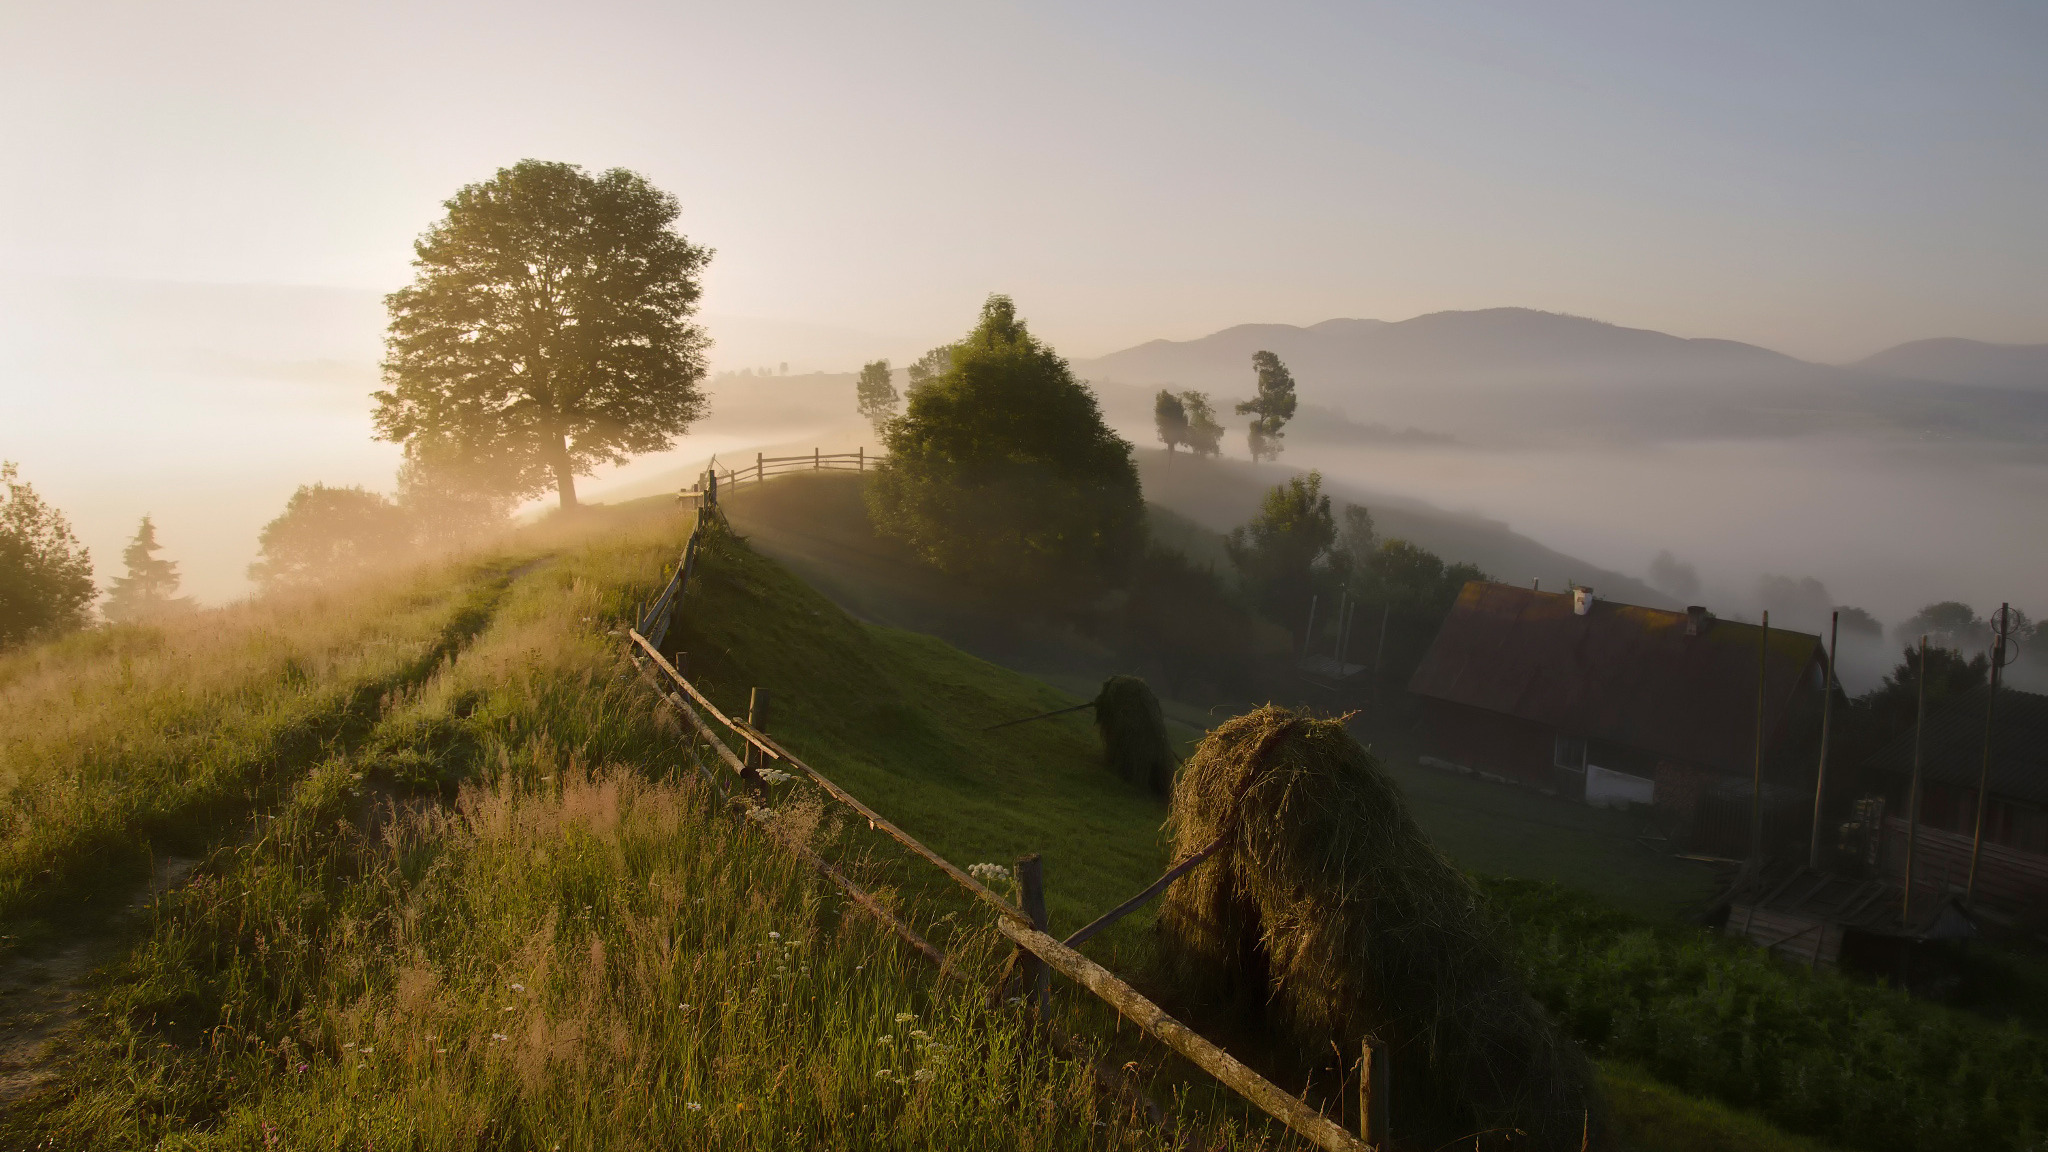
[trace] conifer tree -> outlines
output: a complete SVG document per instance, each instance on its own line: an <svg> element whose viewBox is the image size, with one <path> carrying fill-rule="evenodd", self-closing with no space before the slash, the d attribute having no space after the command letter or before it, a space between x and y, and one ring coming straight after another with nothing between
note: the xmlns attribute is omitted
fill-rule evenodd
<svg viewBox="0 0 2048 1152"><path fill-rule="evenodd" d="M160 548L152 518L144 514L135 536L124 550L122 557L128 574L114 579L102 612L112 622L134 622L189 607L189 598L176 597L180 582L177 563L155 557Z"/></svg>

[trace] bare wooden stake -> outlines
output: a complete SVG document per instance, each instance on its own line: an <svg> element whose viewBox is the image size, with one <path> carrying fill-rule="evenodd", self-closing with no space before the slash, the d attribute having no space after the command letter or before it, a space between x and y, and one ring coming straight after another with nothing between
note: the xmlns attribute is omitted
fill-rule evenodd
<svg viewBox="0 0 2048 1152"><path fill-rule="evenodd" d="M768 727L771 695L768 689L754 686L750 691L747 725L756 732L766 733ZM757 771L767 763L760 750L749 742L744 749L747 765Z"/></svg>
<svg viewBox="0 0 2048 1152"><path fill-rule="evenodd" d="M1390 1102L1389 1081L1390 1069L1385 1045L1375 1037L1369 1036L1364 1039L1361 1060L1359 1112L1361 1136L1365 1144L1376 1150L1385 1149L1388 1138Z"/></svg>
<svg viewBox="0 0 2048 1152"><path fill-rule="evenodd" d="M1023 909L1037 931L1049 934L1049 918L1046 906L1041 857L1036 853L1019 858L1015 864L1021 892ZM1051 969L1027 950L1023 952L1026 986L1033 1009L1040 1020L1049 1019L1049 1005Z"/></svg>

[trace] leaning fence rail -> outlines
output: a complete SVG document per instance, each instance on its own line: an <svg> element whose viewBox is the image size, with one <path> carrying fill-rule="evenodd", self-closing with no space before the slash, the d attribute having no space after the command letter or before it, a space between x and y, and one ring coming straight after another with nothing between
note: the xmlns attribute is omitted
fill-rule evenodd
<svg viewBox="0 0 2048 1152"><path fill-rule="evenodd" d="M1176 864L1160 880L1062 942L1045 933L1043 921L1003 898L794 755L754 724L723 712L662 653L662 639L687 589L706 528L723 522L715 504L719 475L714 469L707 489L712 495L665 590L628 636L646 675L657 669L672 684L659 695L748 787L758 787L762 778L752 764L773 760L788 765L867 819L871 828L894 839L998 914L996 927L1028 956L1071 980L1254 1105L1328 1152L1362 1152L1386 1147L1384 1095L1385 1057L1369 1045L1360 1060L1362 1104L1369 1097L1381 1103L1361 1109L1362 1141L1300 1098L1277 1086L1159 1008L1130 985L1074 950L1082 941L1151 899L1222 846L1224 837ZM839 869L809 848L764 825L769 834L846 893L859 906L949 976L961 976L944 955ZM1157 1121L1158 1110L1125 1080L1098 1066L1095 1073L1105 1086L1137 1096ZM812 457L757 458L756 478L775 473L768 465L805 459L822 471L826 457L815 452ZM744 761L719 736L711 721L734 733L750 751ZM1071 1041L1053 1029L1054 1042L1067 1054L1086 1057ZM651 637L643 627L659 626Z"/></svg>

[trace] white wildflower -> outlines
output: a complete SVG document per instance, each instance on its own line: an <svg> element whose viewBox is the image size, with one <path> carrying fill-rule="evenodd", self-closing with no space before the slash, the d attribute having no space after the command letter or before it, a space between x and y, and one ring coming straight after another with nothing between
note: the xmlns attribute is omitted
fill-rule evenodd
<svg viewBox="0 0 2048 1152"><path fill-rule="evenodd" d="M892 1070L888 1068L879 1068L876 1073L877 1079L888 1079L892 1074Z"/></svg>
<svg viewBox="0 0 2048 1152"><path fill-rule="evenodd" d="M781 934L776 931L770 931L767 936L771 940L781 940Z"/></svg>
<svg viewBox="0 0 2048 1152"><path fill-rule="evenodd" d="M912 1039L922 1042L927 1042L931 1039L929 1033L921 1029L914 1029L909 1032Z"/></svg>
<svg viewBox="0 0 2048 1152"><path fill-rule="evenodd" d="M1010 870L1002 865L986 862L970 865L967 870L969 874L985 883L1010 880L1011 875Z"/></svg>
<svg viewBox="0 0 2048 1152"><path fill-rule="evenodd" d="M491 1033L491 1042L505 1042L508 1038L505 1034L499 1033Z"/></svg>
<svg viewBox="0 0 2048 1152"><path fill-rule="evenodd" d="M764 781L772 785L778 785L787 783L794 779L790 773L772 768L763 768L758 770L759 774Z"/></svg>
<svg viewBox="0 0 2048 1152"><path fill-rule="evenodd" d="M877 1039L878 1046L891 1046L894 1042L894 1037L890 1035L883 1035Z"/></svg>
<svg viewBox="0 0 2048 1152"><path fill-rule="evenodd" d="M702 1111L702 1105L695 1101L686 1103L686 1107L689 1111L696 1112Z"/></svg>
<svg viewBox="0 0 2048 1152"><path fill-rule="evenodd" d="M914 1075L914 1079L919 1082L929 1082L935 1078L935 1073L928 1069L919 1069Z"/></svg>
<svg viewBox="0 0 2048 1152"><path fill-rule="evenodd" d="M375 1050L371 1047L365 1046L360 1051L361 1055L366 1056L373 1055Z"/></svg>
<svg viewBox="0 0 2048 1152"><path fill-rule="evenodd" d="M525 985L518 983L514 983L510 985L510 989L514 992L523 994L526 990Z"/></svg>
<svg viewBox="0 0 2048 1152"><path fill-rule="evenodd" d="M897 1025L913 1022L916 1018L913 1013L904 1012L900 1012L895 1015L894 1020Z"/></svg>

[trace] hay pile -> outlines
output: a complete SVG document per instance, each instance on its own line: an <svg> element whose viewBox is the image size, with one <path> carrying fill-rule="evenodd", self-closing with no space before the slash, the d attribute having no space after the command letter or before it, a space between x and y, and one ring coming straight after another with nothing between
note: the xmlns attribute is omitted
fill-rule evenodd
<svg viewBox="0 0 2048 1152"><path fill-rule="evenodd" d="M1118 776L1164 798L1172 789L1179 762L1167 733L1160 704L1143 679L1133 676L1114 676L1105 681L1094 703L1095 722L1103 743L1106 763Z"/></svg>
<svg viewBox="0 0 2048 1152"><path fill-rule="evenodd" d="M1438 853L1415 825L1394 782L1337 721L1312 719L1270 706L1216 728L1190 760L1174 790L1169 824L1177 858L1207 844L1231 825L1231 843L1168 891L1159 924L1183 987L1211 1002L1231 1005L1291 1041L1306 1060L1334 1059L1331 1043L1351 1061L1369 1033L1388 1044L1391 1063L1391 1134L1400 1147L1471 1146L1472 1134L1520 1129L1513 1148L1577 1150L1590 1111L1594 1147L1604 1146L1602 1118L1588 1062L1524 993L1505 930L1464 877ZM1503 1147L1495 1134L1483 1146Z"/></svg>

